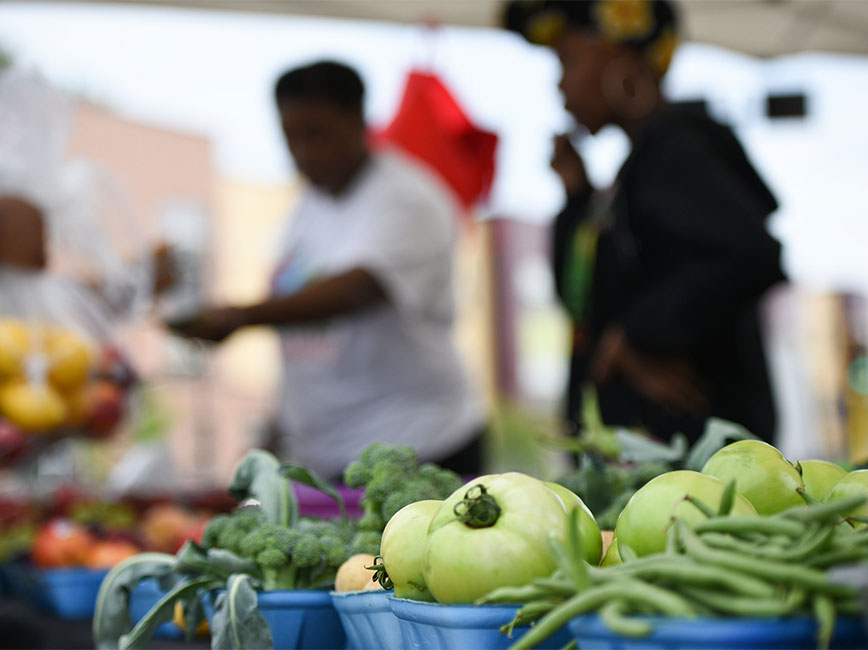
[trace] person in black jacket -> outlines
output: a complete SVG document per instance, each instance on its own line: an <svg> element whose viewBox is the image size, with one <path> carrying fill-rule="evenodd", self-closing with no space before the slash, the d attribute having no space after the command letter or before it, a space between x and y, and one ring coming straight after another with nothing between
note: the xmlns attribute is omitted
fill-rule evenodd
<svg viewBox="0 0 868 650"><path fill-rule="evenodd" d="M766 231L766 219L778 204L747 158L731 130L713 121L704 111L665 103L659 86L677 42L676 18L670 3L660 0L539 1L508 3L505 25L535 43L553 47L563 65L560 86L567 111L593 135L609 123L621 127L631 139L632 150L610 191L596 192L587 179L581 159L564 135L556 139L552 166L564 182L568 200L554 227L553 258L557 290L575 325L567 409L570 419L578 421L582 389L588 381L595 386L602 417L607 424L642 428L665 439L679 431L695 441L710 415L737 422L768 441L775 433L775 410L761 339L757 302L765 291L784 277L780 267L780 245Z"/></svg>

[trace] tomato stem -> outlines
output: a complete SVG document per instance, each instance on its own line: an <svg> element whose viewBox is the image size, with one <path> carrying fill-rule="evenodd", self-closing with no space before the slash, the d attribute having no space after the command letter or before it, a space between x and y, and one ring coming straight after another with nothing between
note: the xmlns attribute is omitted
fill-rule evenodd
<svg viewBox="0 0 868 650"><path fill-rule="evenodd" d="M492 495L488 494L486 488L481 485L476 485L468 490L463 500L455 505L454 512L460 521L470 528L481 528L494 526L501 513L501 509Z"/></svg>

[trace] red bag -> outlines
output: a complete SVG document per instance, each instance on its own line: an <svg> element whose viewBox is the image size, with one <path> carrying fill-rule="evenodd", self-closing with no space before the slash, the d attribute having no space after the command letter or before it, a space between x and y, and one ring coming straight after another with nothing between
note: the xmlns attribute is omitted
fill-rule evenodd
<svg viewBox="0 0 868 650"><path fill-rule="evenodd" d="M493 180L495 168L495 155L498 138L496 134L484 131L474 125L442 82L432 74L413 70L409 75L398 112L389 126L374 134L374 143L394 145L428 165L454 190L463 206L467 209L477 201L486 198Z"/></svg>

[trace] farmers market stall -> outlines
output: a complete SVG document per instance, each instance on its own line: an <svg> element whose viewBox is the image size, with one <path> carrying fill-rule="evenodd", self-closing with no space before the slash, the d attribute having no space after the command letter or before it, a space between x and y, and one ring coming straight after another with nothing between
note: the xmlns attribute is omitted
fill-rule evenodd
<svg viewBox="0 0 868 650"><path fill-rule="evenodd" d="M230 484L228 509L208 517L185 539L166 537L177 549L135 553L98 575L72 569L79 590L91 589L93 641L98 648L165 647L164 643L222 648L561 648L571 641L594 648L860 648L868 645L868 470L850 470L822 461L789 462L773 447L724 422L714 421L694 448L659 443L633 432L606 430L584 433L578 440L584 457L610 455L596 473L625 472L630 476L612 533L605 535L596 522L613 504L604 502L594 513L572 489L513 471L466 480L429 462L420 465L412 448L373 444L344 471L345 486L331 486L300 466L282 465L268 452L254 449L241 461ZM38 576L46 551L35 541L27 560L3 565L7 584L26 585L15 570ZM65 537L57 519L39 531L52 541L51 559L63 548L80 546L82 531ZM4 607L20 616L18 632L45 617L19 603ZM315 492L331 504L313 517L308 505ZM81 634L81 625L51 623L52 630ZM579 490L591 503L599 484ZM588 471L580 468L561 479L565 483ZM75 606L87 600L78 590Z"/></svg>

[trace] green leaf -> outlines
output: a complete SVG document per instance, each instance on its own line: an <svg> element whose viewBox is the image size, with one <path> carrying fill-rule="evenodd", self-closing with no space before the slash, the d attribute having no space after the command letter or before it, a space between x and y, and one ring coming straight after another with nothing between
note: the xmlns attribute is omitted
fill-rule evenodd
<svg viewBox="0 0 868 650"><path fill-rule="evenodd" d="M621 449L618 459L622 462L634 462L641 463L657 461L674 462L682 460L687 451L687 439L681 434L677 434L672 437L671 444L658 442L645 435L618 428L615 433L615 437Z"/></svg>
<svg viewBox="0 0 868 650"><path fill-rule="evenodd" d="M193 641L196 635L196 631L200 623L206 618L202 604L202 596L198 593L192 593L182 603L184 622L184 632L185 640L189 643Z"/></svg>
<svg viewBox="0 0 868 650"><path fill-rule="evenodd" d="M239 500L253 499L258 502L263 513L270 522L286 526L293 526L298 518L298 503L290 484L280 473L280 463L275 456L265 450L253 449L242 460L238 466L229 488L230 493Z"/></svg>
<svg viewBox="0 0 868 650"><path fill-rule="evenodd" d="M212 577L206 577L178 583L173 590L164 595L145 615L136 625L130 633L121 637L119 646L120 650L136 650L147 647L147 644L161 625L173 619L176 602L185 600L202 591L221 586L223 582Z"/></svg>
<svg viewBox="0 0 868 650"><path fill-rule="evenodd" d="M211 622L212 648L219 649L232 648L236 650L248 649L253 650L274 648L270 628L258 610L257 592L253 589L249 576L242 574L230 576L226 592L217 598L214 615Z"/></svg>
<svg viewBox="0 0 868 650"><path fill-rule="evenodd" d="M95 646L99 650L117 649L120 637L134 627L129 612L130 594L141 580L148 578L157 578L164 586L172 575L177 562L175 556L161 553L142 553L123 561L110 570L102 582L97 597L92 624L92 628Z"/></svg>
<svg viewBox="0 0 868 650"><path fill-rule="evenodd" d="M706 427L703 434L692 447L685 461L684 468L689 470L700 471L711 456L730 441L747 440L747 439L756 440L759 439L741 425L717 418L709 418L706 423Z"/></svg>
<svg viewBox="0 0 868 650"><path fill-rule="evenodd" d="M192 541L187 541L176 554L177 562L177 566L176 571L182 574L199 577L204 576L217 576L227 579L232 572L223 570L219 565L215 565L209 557L209 553L204 548Z"/></svg>
<svg viewBox="0 0 868 650"><path fill-rule="evenodd" d="M256 564L245 559L228 550L216 548L212 548L207 550L207 558L211 566L218 569L223 573L227 575L238 573L245 573L254 576L259 573L259 569Z"/></svg>
<svg viewBox="0 0 868 650"><path fill-rule="evenodd" d="M300 466L288 464L280 467L280 473L285 477L290 479L317 489L325 494L335 500L340 510L342 521L346 524L349 520L343 499L333 486L305 468Z"/></svg>

